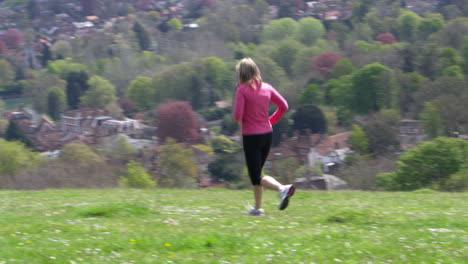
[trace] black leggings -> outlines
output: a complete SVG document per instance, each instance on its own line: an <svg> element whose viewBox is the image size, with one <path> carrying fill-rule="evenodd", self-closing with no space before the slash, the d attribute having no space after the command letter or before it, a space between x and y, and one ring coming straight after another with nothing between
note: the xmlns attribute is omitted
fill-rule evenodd
<svg viewBox="0 0 468 264"><path fill-rule="evenodd" d="M252 135L243 135L243 145L244 153L249 175L251 180L252 185L260 185L261 181L261 172L269 153L272 141L272 132L264 134Z"/></svg>

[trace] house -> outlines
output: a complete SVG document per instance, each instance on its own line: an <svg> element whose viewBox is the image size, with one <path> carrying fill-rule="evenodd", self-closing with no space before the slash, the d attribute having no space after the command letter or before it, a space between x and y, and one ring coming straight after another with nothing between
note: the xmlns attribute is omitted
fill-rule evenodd
<svg viewBox="0 0 468 264"><path fill-rule="evenodd" d="M328 172L334 167L344 162L347 155L352 153L348 141L351 132L344 132L331 136L325 137L321 140L316 143L310 150L308 154L308 163L311 167L315 167L316 165L321 164L323 172Z"/></svg>
<svg viewBox="0 0 468 264"><path fill-rule="evenodd" d="M348 143L348 140L351 132L345 132L330 136L316 134L300 135L283 141L280 146L272 148L267 159L266 168L270 168L275 161L290 158L295 158L299 164L306 164L313 168L319 164L324 172L328 172L332 169L345 161L345 157L352 152Z"/></svg>
<svg viewBox="0 0 468 264"><path fill-rule="evenodd" d="M405 120L400 120L399 125L399 136L401 148L404 150L407 150L411 148L419 142L425 140L427 137L424 130L422 122L418 120L404 119Z"/></svg>
<svg viewBox="0 0 468 264"><path fill-rule="evenodd" d="M116 120L106 114L104 110L88 108L73 110L63 113L60 120L55 122L43 115L37 115L21 107L19 110L12 111L8 111L3 114L7 120L14 120L37 147L39 151L47 151L56 150L71 142L78 142L88 144L96 144L104 138L118 134L122 134L134 138L140 138L146 126L137 120L130 119L120 120Z"/></svg>

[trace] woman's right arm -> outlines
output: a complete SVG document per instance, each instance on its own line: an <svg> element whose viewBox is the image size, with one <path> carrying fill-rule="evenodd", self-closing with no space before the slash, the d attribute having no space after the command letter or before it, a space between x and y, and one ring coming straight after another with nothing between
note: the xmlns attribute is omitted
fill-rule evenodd
<svg viewBox="0 0 468 264"><path fill-rule="evenodd" d="M239 88L241 87L237 87L233 112L233 119L238 122L241 123L242 123L245 102L243 94L241 89Z"/></svg>

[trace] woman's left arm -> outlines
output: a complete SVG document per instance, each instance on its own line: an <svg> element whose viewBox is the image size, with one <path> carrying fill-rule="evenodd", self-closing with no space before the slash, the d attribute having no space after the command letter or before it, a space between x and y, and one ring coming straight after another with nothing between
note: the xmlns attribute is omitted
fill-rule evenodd
<svg viewBox="0 0 468 264"><path fill-rule="evenodd" d="M288 109L288 105L286 100L282 97L280 93L278 93L272 86L271 91L271 102L277 106L276 110L269 118L270 123L273 125L277 123Z"/></svg>

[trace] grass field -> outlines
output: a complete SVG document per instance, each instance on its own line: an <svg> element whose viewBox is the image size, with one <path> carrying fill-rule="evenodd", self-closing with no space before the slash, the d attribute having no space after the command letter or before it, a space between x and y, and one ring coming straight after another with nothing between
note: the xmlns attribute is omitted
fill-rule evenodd
<svg viewBox="0 0 468 264"><path fill-rule="evenodd" d="M242 215L246 206L251 203L252 192L220 189L178 190L157 189L151 190L117 189L61 189L37 191L0 191L0 263L419 263L468 263L468 193L443 193L428 191L401 193L342 191L297 191L286 211L277 211L277 193L265 192L265 217L255 217Z"/></svg>

